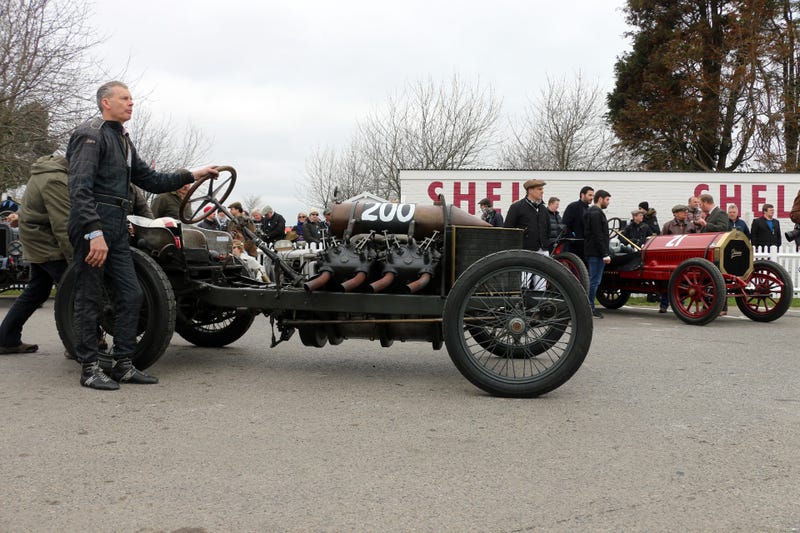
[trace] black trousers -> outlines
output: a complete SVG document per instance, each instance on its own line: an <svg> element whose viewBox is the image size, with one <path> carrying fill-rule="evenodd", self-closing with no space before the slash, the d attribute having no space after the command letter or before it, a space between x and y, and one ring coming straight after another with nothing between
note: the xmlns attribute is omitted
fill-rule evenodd
<svg viewBox="0 0 800 533"><path fill-rule="evenodd" d="M114 319L114 332L113 355L115 359L130 358L135 351L138 319L143 296L141 288L137 279L129 246L129 236L126 219L123 212L120 217L103 217L101 211L104 204L98 204L98 213L102 216L104 237L109 250L106 261L102 267L91 267L84 261L89 251L89 242L81 237L72 237L74 249L74 261L77 273L74 310L75 323L77 327L76 359L84 364L96 361L98 357L97 326L99 313L105 297L113 301Z"/></svg>
<svg viewBox="0 0 800 533"><path fill-rule="evenodd" d="M35 311L39 307L47 300L54 284L58 284L67 267L67 263L64 259L42 263L31 263L30 268L30 279L24 290L15 301L0 325L0 346L7 347L19 346L22 342L21 338L23 326Z"/></svg>

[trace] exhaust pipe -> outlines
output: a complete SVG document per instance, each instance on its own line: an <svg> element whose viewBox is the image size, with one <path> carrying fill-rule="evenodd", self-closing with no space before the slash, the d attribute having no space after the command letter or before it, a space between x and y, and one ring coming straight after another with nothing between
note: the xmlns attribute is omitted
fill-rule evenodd
<svg viewBox="0 0 800 533"><path fill-rule="evenodd" d="M366 279L368 275L364 272L359 272L354 276L347 281L342 282L341 287L342 291L346 292L350 292L359 287Z"/></svg>
<svg viewBox="0 0 800 533"><path fill-rule="evenodd" d="M304 284L304 288L306 292L311 293L316 290L321 288L328 283L332 276L332 273L328 271L323 271L320 275Z"/></svg>
<svg viewBox="0 0 800 533"><path fill-rule="evenodd" d="M417 280L406 285L409 294L413 294L417 292L427 286L430 281L432 277L430 273L423 273Z"/></svg>
<svg viewBox="0 0 800 533"><path fill-rule="evenodd" d="M396 275L394 272L387 272L382 278L370 284L370 286L373 292L376 293L380 292L387 288L393 282Z"/></svg>

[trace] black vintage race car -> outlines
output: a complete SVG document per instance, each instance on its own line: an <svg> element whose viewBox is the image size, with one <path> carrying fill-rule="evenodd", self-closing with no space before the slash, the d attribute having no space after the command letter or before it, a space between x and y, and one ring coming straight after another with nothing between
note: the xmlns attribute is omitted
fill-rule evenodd
<svg viewBox="0 0 800 533"><path fill-rule="evenodd" d="M428 342L434 350L445 346L456 367L472 384L496 396L532 397L547 393L565 383L580 367L591 345L593 325L586 294L576 278L558 262L521 249L522 231L491 227L479 219L451 206L360 202L333 205L332 230L318 251L304 253L304 266L293 252L275 252L246 227L242 230L272 262L269 284L244 275L243 266L231 256L231 235L191 225L205 217L208 204L232 217L223 204L235 184L236 174L231 167L219 167L225 177L198 181L184 200L194 215L177 225L133 217L132 255L145 300L140 315L135 365L146 368L163 354L174 332L198 346L224 347L242 337L260 313L269 319L274 347L297 333L304 345L320 348L352 338L375 340L388 347L394 340ZM74 270L67 270L56 298L56 319L59 333L68 350L74 349ZM114 314L110 304L114 286L105 286L106 302L100 325L113 336Z"/></svg>

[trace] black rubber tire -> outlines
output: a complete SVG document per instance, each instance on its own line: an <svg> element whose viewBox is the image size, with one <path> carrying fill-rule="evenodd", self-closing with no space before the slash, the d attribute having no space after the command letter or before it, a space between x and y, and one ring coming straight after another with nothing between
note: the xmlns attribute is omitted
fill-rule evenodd
<svg viewBox="0 0 800 533"><path fill-rule="evenodd" d="M177 320L175 331L185 340L197 346L204 347L224 347L238 340L249 330L255 319L255 313L247 309L216 308L205 311L200 315L196 315L190 320Z"/></svg>
<svg viewBox="0 0 800 533"><path fill-rule="evenodd" d="M328 335L327 328L318 326L300 326L297 328L302 343L306 346L312 347L323 348L328 342Z"/></svg>
<svg viewBox="0 0 800 533"><path fill-rule="evenodd" d="M495 396L525 398L538 396L554 390L571 378L581 365L587 354L591 343L593 328L591 312L585 292L574 275L548 258L527 250L508 250L489 255L472 264L456 281L446 299L443 317L444 341L451 359L462 375L479 388ZM507 355L499 357L475 339L472 333L476 327L497 337L505 335L522 336L531 339L520 344L530 346L541 344L541 336L556 327L559 331L559 340L540 352L530 349L527 357ZM545 280L546 289L537 291L521 288L522 274L539 276Z"/></svg>
<svg viewBox="0 0 800 533"><path fill-rule="evenodd" d="M723 275L714 264L704 258L691 258L679 264L670 277L668 288L669 301L673 311L683 322L693 325L705 325L717 318L725 305L727 294L726 284Z"/></svg>
<svg viewBox="0 0 800 533"><path fill-rule="evenodd" d="M608 309L618 309L625 305L629 299L631 294L630 292L616 289L612 290L604 287L602 283L601 283L597 290L596 297L597 301L604 307Z"/></svg>
<svg viewBox="0 0 800 533"><path fill-rule="evenodd" d="M569 252L563 252L552 256L552 257L570 271L578 280L588 295L590 281L588 269L582 260L576 254Z"/></svg>
<svg viewBox="0 0 800 533"><path fill-rule="evenodd" d="M791 277L784 267L777 263L767 260L755 260L754 269L748 280L748 286L745 290L749 296L745 298L736 298L737 307L746 316L752 320L759 322L768 322L776 320L785 314L791 306L793 295L793 286Z"/></svg>
<svg viewBox="0 0 800 533"><path fill-rule="evenodd" d="M156 262L143 252L132 248L131 252L136 274L143 292L143 299L137 330L137 347L132 357L133 365L140 369L148 368L162 356L170 342L175 328L176 304L172 288L166 274ZM55 302L55 316L57 331L67 351L74 357L76 338L74 320L74 297L76 276L74 265L70 265L64 275L57 291ZM106 333L113 336L113 310L110 297L114 290L107 284L104 291L104 302L100 314L100 323Z"/></svg>

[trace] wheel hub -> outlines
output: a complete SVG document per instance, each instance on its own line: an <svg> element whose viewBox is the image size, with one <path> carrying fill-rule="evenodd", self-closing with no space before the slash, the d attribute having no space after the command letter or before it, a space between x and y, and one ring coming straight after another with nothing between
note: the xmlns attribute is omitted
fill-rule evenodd
<svg viewBox="0 0 800 533"><path fill-rule="evenodd" d="M525 330L526 326L525 322L522 318L518 317L514 317L509 320L507 324L507 328L512 334L517 335L521 335Z"/></svg>

